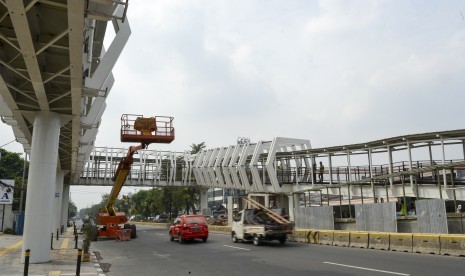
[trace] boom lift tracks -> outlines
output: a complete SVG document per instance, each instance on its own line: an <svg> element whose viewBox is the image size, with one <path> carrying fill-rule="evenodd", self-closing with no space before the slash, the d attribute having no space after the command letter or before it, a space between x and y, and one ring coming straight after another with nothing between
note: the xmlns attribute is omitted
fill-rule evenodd
<svg viewBox="0 0 465 276"><path fill-rule="evenodd" d="M120 140L123 142L140 142L139 146L130 146L126 156L122 158L117 168L113 177L114 185L104 208L101 209L97 217L97 226L98 224L97 235L94 237L95 241L98 237L113 238L121 238L123 233L129 233L131 239L137 238L136 225L127 224L128 218L124 212L117 212L113 206L127 178L133 163L133 156L138 150L147 148L150 143L171 143L174 139L173 117L159 116L155 117L145 118L141 115L124 114L121 118L121 125Z"/></svg>

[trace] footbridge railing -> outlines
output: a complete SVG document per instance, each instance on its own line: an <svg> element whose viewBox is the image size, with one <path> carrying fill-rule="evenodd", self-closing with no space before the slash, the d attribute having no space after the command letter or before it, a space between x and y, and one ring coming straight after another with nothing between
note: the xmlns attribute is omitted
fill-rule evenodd
<svg viewBox="0 0 465 276"><path fill-rule="evenodd" d="M135 154L133 167L125 185L132 186L185 186L194 185L212 188L235 189L255 192L276 193L296 193L310 189L324 191L330 194L337 194L342 187L350 187L343 196L347 196L351 193L369 197L398 196L404 195L434 197L452 197L465 198L465 166L463 162L465 153L465 130L450 131L419 134L396 137L360 144L312 149L309 140L277 137L272 141L247 142L213 149L205 149L194 155L184 152L170 152L145 149ZM95 148L86 164L77 185L113 185L111 178L120 160L126 153L126 149L116 148Z"/></svg>

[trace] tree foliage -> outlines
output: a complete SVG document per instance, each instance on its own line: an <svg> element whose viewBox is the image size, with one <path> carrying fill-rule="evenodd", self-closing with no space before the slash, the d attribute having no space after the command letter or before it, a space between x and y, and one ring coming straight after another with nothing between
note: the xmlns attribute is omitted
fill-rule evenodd
<svg viewBox="0 0 465 276"><path fill-rule="evenodd" d="M68 210L69 214L69 218L75 217L77 213L77 207L73 201L71 199L69 202Z"/></svg>
<svg viewBox="0 0 465 276"><path fill-rule="evenodd" d="M134 215L138 218L145 219L149 217L154 217L160 214L168 214L171 220L180 213L187 213L191 212L196 213L200 202L200 190L196 187L160 187L147 190L139 190L130 197L126 195L120 195L120 199L117 199L114 204L115 209L124 212L129 216ZM104 194L100 203L89 208L84 209L80 211L82 218L87 214L93 217L97 216L98 211L106 205L109 194ZM206 147L205 142L197 144L192 144L190 154L196 154ZM169 171L169 164L165 163L162 171Z"/></svg>
<svg viewBox="0 0 465 276"><path fill-rule="evenodd" d="M13 210L19 210L20 198L21 188L23 176L24 163L25 161L21 156L21 154L7 151L4 149L0 149L0 179L10 179L14 180L14 189ZM25 204L26 193L24 193L23 200L23 204ZM28 163L26 160L26 173L28 168ZM25 182L25 187L27 184Z"/></svg>

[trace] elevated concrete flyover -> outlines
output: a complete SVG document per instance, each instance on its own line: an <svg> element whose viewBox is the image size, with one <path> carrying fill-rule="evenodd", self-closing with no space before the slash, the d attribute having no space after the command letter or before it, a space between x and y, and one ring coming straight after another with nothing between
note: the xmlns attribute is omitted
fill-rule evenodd
<svg viewBox="0 0 465 276"><path fill-rule="evenodd" d="M66 224L67 211L61 214L62 206L68 206L68 198L61 195L68 194L69 184L78 179L82 171L83 166L90 154L114 79L111 72L130 35L130 27L126 17L127 1L75 0L33 0L29 1L3 0L0 3L0 39L1 43L0 66L0 112L1 120L12 127L16 140L22 144L26 153L30 155L29 180L26 207L23 249L30 249L36 253L31 256L30 262L35 263L46 262L50 260L49 236L52 230ZM115 36L108 49L104 49L103 42L109 21L115 29Z"/></svg>

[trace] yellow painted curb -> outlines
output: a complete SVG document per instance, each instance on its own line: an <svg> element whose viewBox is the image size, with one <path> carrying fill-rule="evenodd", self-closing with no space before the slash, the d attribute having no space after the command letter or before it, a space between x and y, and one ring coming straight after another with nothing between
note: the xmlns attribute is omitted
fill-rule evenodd
<svg viewBox="0 0 465 276"><path fill-rule="evenodd" d="M390 250L393 251L408 252L412 252L413 245L413 241L412 240L413 234L395 233L390 233Z"/></svg>
<svg viewBox="0 0 465 276"><path fill-rule="evenodd" d="M8 247L1 251L0 252L0 256L2 256L9 252L10 251L15 249L21 245L22 243L22 241L20 241L16 243L11 246Z"/></svg>
<svg viewBox="0 0 465 276"><path fill-rule="evenodd" d="M381 232L370 232L369 235L369 248L372 249L385 250L389 250L390 246L390 235L389 233Z"/></svg>
<svg viewBox="0 0 465 276"><path fill-rule="evenodd" d="M434 254L440 254L440 244L439 235L437 234L413 234L413 252L419 253Z"/></svg>
<svg viewBox="0 0 465 276"><path fill-rule="evenodd" d="M443 255L460 256L465 256L465 235L440 235L441 252L439 252Z"/></svg>
<svg viewBox="0 0 465 276"><path fill-rule="evenodd" d="M333 241L333 245L336 246L350 247L349 246L350 242L350 238L351 232L347 231L334 231Z"/></svg>
<svg viewBox="0 0 465 276"><path fill-rule="evenodd" d="M369 234L368 232L356 231L352 231L350 234L350 247L359 248L368 248L369 240Z"/></svg>
<svg viewBox="0 0 465 276"><path fill-rule="evenodd" d="M333 245L334 234L334 230L320 230L318 231L319 239L319 244L329 245Z"/></svg>

